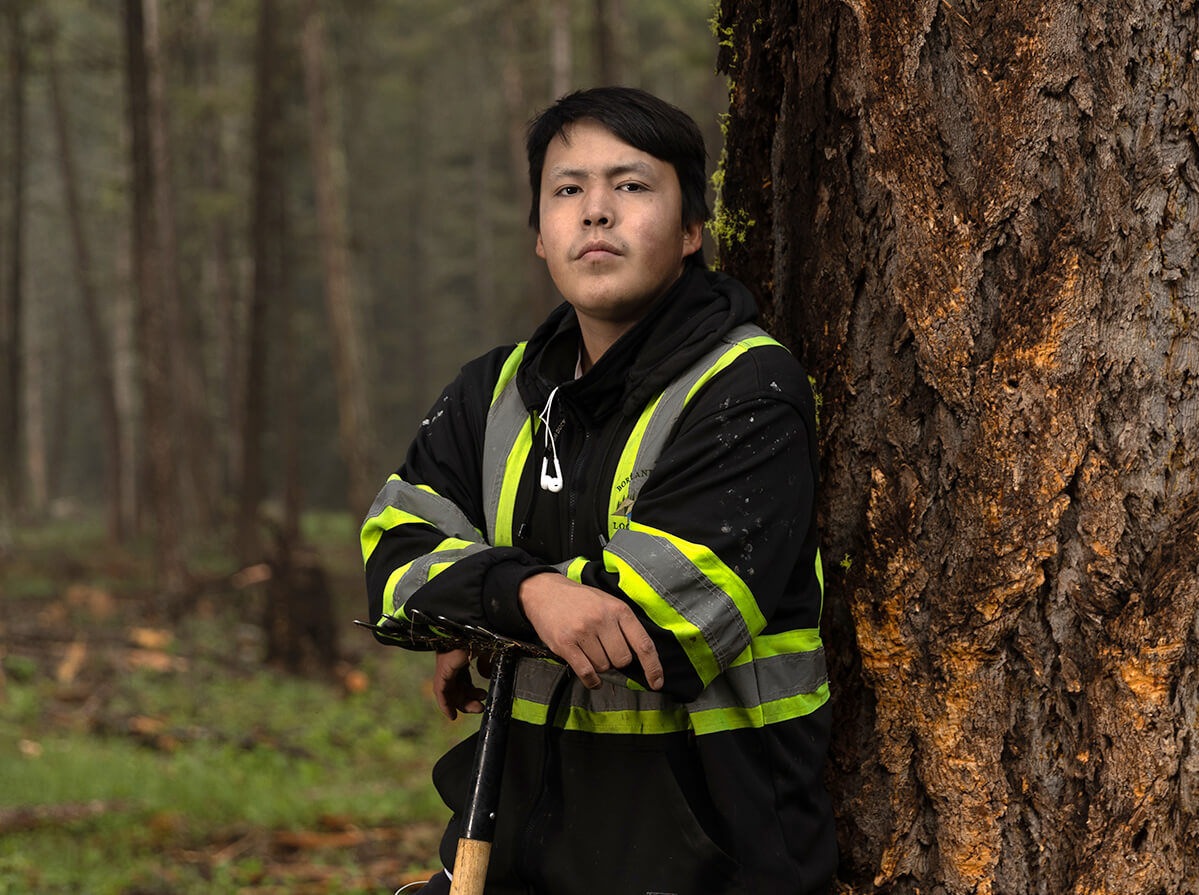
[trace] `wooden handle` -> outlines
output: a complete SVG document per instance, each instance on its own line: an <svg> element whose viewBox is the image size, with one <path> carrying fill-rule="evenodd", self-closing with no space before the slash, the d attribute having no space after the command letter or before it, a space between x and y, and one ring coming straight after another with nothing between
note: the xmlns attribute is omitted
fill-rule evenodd
<svg viewBox="0 0 1199 895"><path fill-rule="evenodd" d="M451 886L450 895L483 895L491 847L491 843L487 841L459 838Z"/></svg>

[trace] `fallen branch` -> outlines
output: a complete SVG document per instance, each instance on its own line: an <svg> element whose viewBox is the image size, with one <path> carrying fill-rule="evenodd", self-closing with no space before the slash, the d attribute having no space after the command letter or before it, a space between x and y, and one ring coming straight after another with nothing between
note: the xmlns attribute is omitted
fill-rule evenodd
<svg viewBox="0 0 1199 895"><path fill-rule="evenodd" d="M63 825L124 809L125 804L118 801L93 800L85 803L70 803L50 805L22 806L11 808L0 808L0 834L23 832L50 825Z"/></svg>

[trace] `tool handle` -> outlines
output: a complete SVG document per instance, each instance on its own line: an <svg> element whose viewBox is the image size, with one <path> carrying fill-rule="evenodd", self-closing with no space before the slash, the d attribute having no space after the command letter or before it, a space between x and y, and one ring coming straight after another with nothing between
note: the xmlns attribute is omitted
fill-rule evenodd
<svg viewBox="0 0 1199 895"><path fill-rule="evenodd" d="M491 842L464 838L459 838L451 886L450 895L483 895L489 862Z"/></svg>
<svg viewBox="0 0 1199 895"><path fill-rule="evenodd" d="M495 827L513 697L515 672L518 656L513 650L499 652L493 661L490 687L481 723L474 759L471 788L465 805L462 832L458 845L451 887L451 895L483 895Z"/></svg>

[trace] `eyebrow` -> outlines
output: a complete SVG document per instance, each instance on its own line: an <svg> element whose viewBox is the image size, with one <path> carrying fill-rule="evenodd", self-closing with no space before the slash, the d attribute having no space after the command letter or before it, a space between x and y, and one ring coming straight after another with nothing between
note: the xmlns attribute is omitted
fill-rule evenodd
<svg viewBox="0 0 1199 895"><path fill-rule="evenodd" d="M640 161L632 161L614 165L603 169L602 173L605 178L610 179L629 174L639 174L647 177L653 173L653 169L648 163ZM582 179L591 176L592 172L588 169L574 168L568 168L561 166L555 166L546 173L549 178Z"/></svg>

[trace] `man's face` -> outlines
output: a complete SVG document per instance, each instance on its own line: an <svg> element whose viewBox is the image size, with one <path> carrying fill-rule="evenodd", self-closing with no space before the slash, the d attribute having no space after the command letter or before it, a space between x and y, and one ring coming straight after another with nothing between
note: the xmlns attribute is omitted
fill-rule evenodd
<svg viewBox="0 0 1199 895"><path fill-rule="evenodd" d="M684 258L701 247L702 226L698 223L685 228L682 222L682 197L675 167L629 145L594 120L580 120L548 144L541 180L540 225L536 246L561 294L575 309L581 320L627 329L639 319L682 273Z"/></svg>

